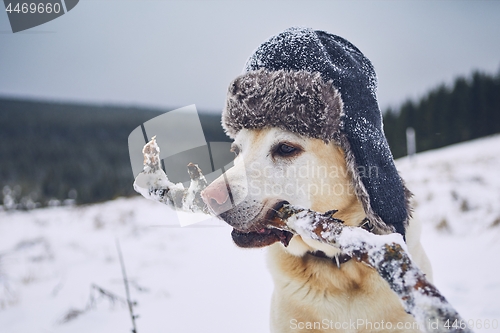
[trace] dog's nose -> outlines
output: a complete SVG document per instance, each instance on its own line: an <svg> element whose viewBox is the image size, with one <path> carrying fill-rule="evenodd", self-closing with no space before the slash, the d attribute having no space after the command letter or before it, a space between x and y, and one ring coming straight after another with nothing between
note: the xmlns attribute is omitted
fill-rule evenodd
<svg viewBox="0 0 500 333"><path fill-rule="evenodd" d="M211 184L201 192L201 195L203 200L215 214L219 215L220 214L227 211L232 208L231 192L229 186L224 182L215 182Z"/></svg>

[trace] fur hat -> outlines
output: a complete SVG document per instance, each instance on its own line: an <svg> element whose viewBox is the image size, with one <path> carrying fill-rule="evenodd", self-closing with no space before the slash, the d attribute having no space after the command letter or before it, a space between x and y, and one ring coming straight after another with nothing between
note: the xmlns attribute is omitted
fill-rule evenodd
<svg viewBox="0 0 500 333"><path fill-rule="evenodd" d="M222 124L227 134L232 138L243 128L252 129L276 127L306 136L334 142L343 148L354 187L368 217L378 233L398 232L404 235L410 215L409 198L411 194L406 188L394 165L393 158L382 129L382 118L376 96L376 76L371 62L353 45L343 38L321 31L304 28L290 28L262 43L246 62L244 73L230 84L225 108L222 115Z"/></svg>

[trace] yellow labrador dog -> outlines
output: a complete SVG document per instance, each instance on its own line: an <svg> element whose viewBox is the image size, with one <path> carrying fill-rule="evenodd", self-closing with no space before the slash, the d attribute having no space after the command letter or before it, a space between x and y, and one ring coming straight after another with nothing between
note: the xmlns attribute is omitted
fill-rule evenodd
<svg viewBox="0 0 500 333"><path fill-rule="evenodd" d="M222 121L227 134L235 139L231 149L236 155L233 167L202 191L202 198L217 215L233 227L232 238L237 245L245 248L269 246L268 262L275 286L271 309L271 332L420 332L413 318L405 312L398 298L376 271L342 253L336 248L297 235L267 227L277 209L286 203L322 212L339 210L334 216L350 226L358 226L379 234L398 232L404 236L413 259L430 278L430 266L419 240L420 229L414 221L410 222L409 194L396 170L381 128L380 115L374 92L374 74L370 63L354 46L340 37L309 29L291 28L272 38L257 49L247 63L245 72L231 83Z"/></svg>

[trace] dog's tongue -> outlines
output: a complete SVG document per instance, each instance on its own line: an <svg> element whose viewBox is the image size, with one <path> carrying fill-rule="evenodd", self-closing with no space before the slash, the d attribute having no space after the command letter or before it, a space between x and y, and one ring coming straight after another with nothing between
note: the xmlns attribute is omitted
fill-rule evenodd
<svg viewBox="0 0 500 333"><path fill-rule="evenodd" d="M244 233L237 230L233 228L232 235L233 240L239 247L249 248L262 247L270 245L278 241L280 241L285 247L288 246L290 240L294 235L288 232L276 229L271 229L263 228L255 232Z"/></svg>

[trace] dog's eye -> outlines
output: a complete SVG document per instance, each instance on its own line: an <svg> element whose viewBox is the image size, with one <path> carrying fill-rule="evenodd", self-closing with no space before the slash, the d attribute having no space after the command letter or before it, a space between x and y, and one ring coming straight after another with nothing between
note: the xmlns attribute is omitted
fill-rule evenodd
<svg viewBox="0 0 500 333"><path fill-rule="evenodd" d="M298 148L291 145L285 143L281 143L276 147L275 154L279 156L286 157L292 156L297 154L300 150Z"/></svg>

